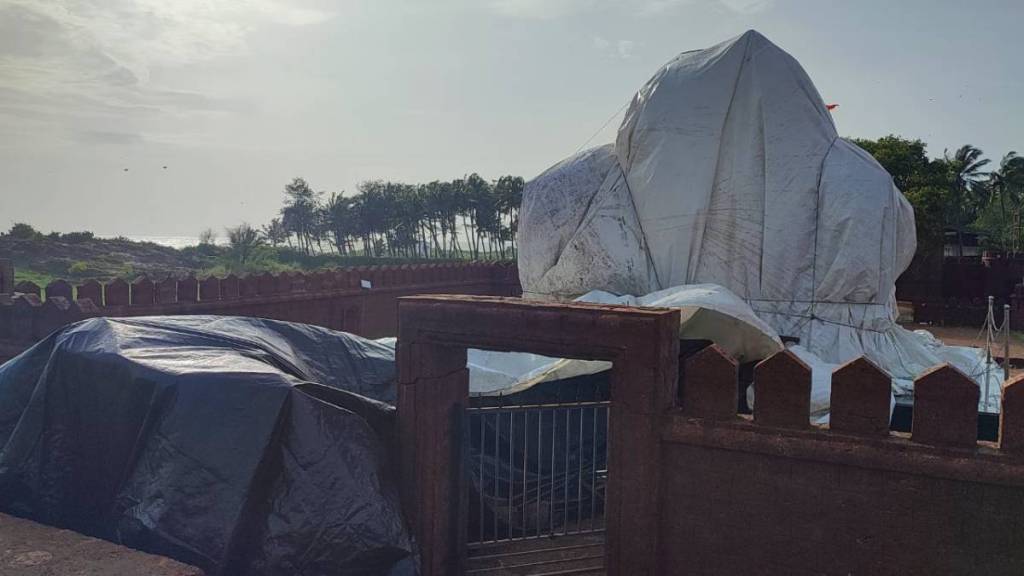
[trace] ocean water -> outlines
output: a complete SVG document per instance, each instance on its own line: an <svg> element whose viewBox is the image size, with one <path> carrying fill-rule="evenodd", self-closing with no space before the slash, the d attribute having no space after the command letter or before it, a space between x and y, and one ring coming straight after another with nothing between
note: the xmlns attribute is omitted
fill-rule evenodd
<svg viewBox="0 0 1024 576"><path fill-rule="evenodd" d="M124 235L124 237L134 241L143 242L149 242L178 249L190 246L194 246L198 244L199 240L198 236L171 236L149 235ZM221 245L226 244L227 240L225 237L216 237L215 244Z"/></svg>

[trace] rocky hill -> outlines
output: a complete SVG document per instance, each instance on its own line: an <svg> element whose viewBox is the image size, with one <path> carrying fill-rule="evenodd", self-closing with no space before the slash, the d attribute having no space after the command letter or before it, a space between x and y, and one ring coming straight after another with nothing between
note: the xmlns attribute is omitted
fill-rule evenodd
<svg viewBox="0 0 1024 576"><path fill-rule="evenodd" d="M147 242L137 242L125 239L104 239L91 237L87 234L39 235L29 238L20 238L8 234L0 236L0 258L9 258L13 260L18 277L44 283L50 278L58 277L73 280L82 280L87 278L106 279L117 277L132 277L143 273L157 276L169 273L181 273L207 267L213 254L205 255L201 249L190 249L180 250Z"/></svg>

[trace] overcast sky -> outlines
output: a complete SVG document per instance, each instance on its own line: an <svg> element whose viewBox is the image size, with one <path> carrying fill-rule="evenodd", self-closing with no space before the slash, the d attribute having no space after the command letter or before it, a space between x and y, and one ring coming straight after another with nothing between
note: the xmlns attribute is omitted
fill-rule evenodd
<svg viewBox="0 0 1024 576"><path fill-rule="evenodd" d="M89 229L105 235L195 235L203 228L268 221L279 209L283 184L298 175L324 191L353 191L359 181L377 178L417 182L458 177L474 171L489 179L511 173L529 178L581 147L612 141L619 117L590 139L662 64L681 51L706 47L754 28L799 59L827 102L840 104L834 115L841 134L868 138L894 133L927 141L931 155L970 142L996 158L1012 148L1024 152L1023 2L985 2L983 10L970 3L927 1L645 0L346 0L319 3L303 0L0 0L0 229L24 220L45 231Z"/></svg>

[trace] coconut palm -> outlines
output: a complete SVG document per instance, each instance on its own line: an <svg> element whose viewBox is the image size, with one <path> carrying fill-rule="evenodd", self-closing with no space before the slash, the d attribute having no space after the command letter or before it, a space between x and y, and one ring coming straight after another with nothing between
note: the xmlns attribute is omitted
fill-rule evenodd
<svg viewBox="0 0 1024 576"><path fill-rule="evenodd" d="M1004 155L997 169L992 172L989 177L988 186L991 195L999 199L1000 209L1003 245L1003 251L1017 252L1020 239L1020 218L1022 195L1024 191L1024 157L1019 157L1014 150ZM1013 208L1015 225L1008 231L1007 221L1008 206Z"/></svg>
<svg viewBox="0 0 1024 576"><path fill-rule="evenodd" d="M972 214L985 196L991 195L978 193L985 192L984 187L979 185L987 174L981 170L990 163L989 159L982 158L982 150L968 144L958 148L951 158L947 152L943 155L950 170L951 193L953 200L954 220L956 224L956 228L958 247L958 256L963 256L963 229L968 216Z"/></svg>
<svg viewBox="0 0 1024 576"><path fill-rule="evenodd" d="M307 254L311 252L313 243L317 240L318 218L321 192L314 192L305 180L301 178L296 178L285 187L285 205L281 208L282 224L290 235L295 235L298 248Z"/></svg>
<svg viewBox="0 0 1024 576"><path fill-rule="evenodd" d="M502 247L502 256L505 257L504 243L507 239L511 245L511 253L514 257L516 252L515 237L518 225L518 213L522 200L522 194L525 183L522 177L502 176L493 187L496 198L498 209L502 214L503 219L507 217L507 224L503 224L501 229Z"/></svg>
<svg viewBox="0 0 1024 576"><path fill-rule="evenodd" d="M349 253L352 248L352 239L357 229L356 224L355 206L356 202L355 198L346 197L343 193L337 194L332 193L323 206L323 219L330 239L338 253L344 255Z"/></svg>
<svg viewBox="0 0 1024 576"><path fill-rule="evenodd" d="M228 244L228 252L231 258L232 263L240 270L244 270L252 260L259 247L263 245L263 240L260 234L257 230L246 223L243 223L238 226L226 229Z"/></svg>
<svg viewBox="0 0 1024 576"><path fill-rule="evenodd" d="M283 225L280 218L273 218L269 223L261 227L261 234L264 240L272 246L276 247L285 242L288 236L288 231Z"/></svg>

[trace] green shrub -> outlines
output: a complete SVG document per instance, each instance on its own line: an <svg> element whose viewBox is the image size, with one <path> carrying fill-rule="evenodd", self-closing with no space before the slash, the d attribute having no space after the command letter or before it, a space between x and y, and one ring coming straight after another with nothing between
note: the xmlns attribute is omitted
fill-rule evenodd
<svg viewBox="0 0 1024 576"><path fill-rule="evenodd" d="M43 235L28 224L19 222L14 224L9 231L8 235L15 238L28 240L33 239L40 239Z"/></svg>
<svg viewBox="0 0 1024 576"><path fill-rule="evenodd" d="M73 232L62 234L61 239L66 242L71 243L83 243L94 239L94 234L89 231L80 231L76 232Z"/></svg>

